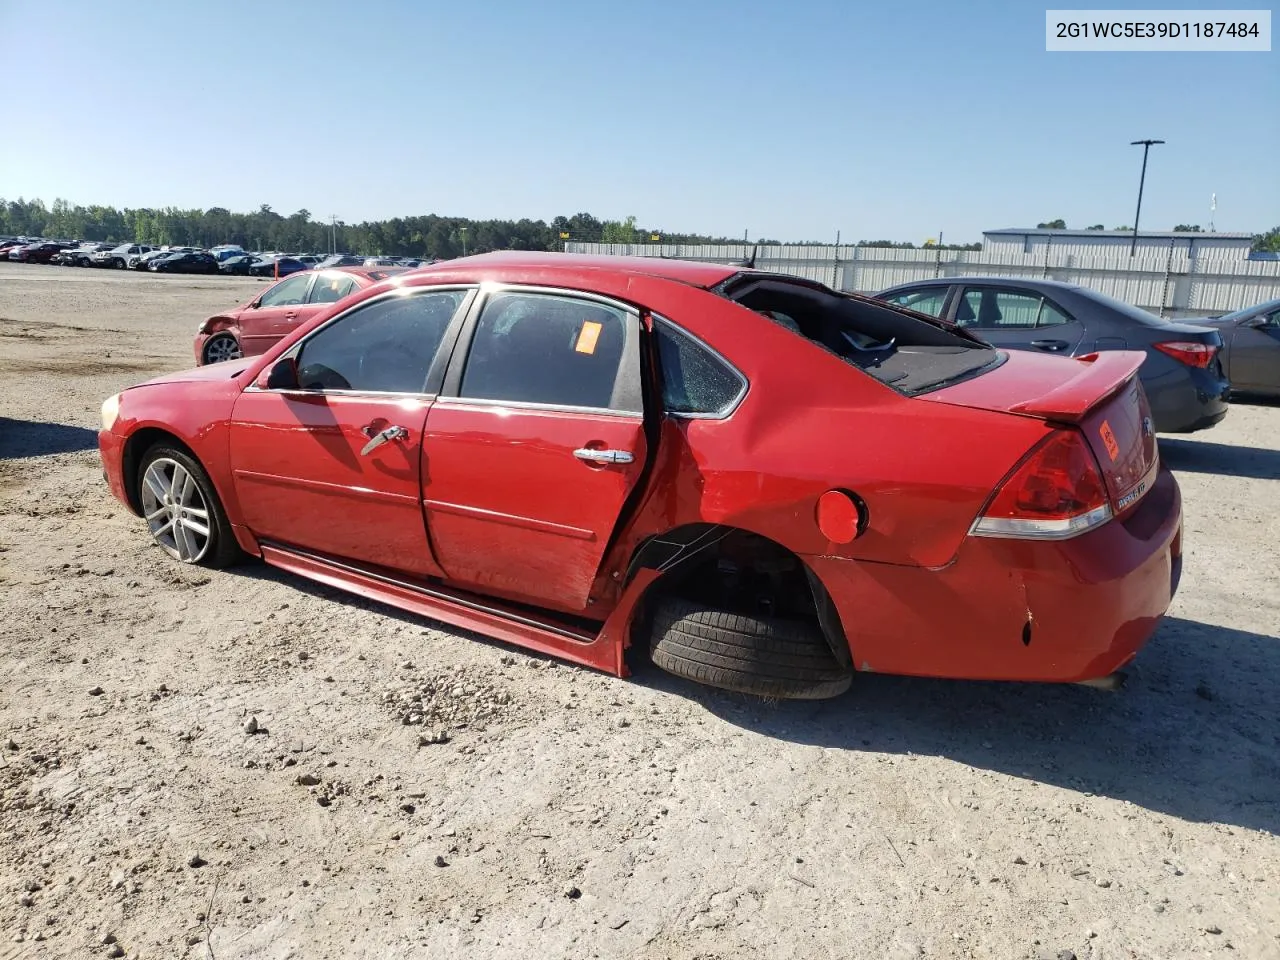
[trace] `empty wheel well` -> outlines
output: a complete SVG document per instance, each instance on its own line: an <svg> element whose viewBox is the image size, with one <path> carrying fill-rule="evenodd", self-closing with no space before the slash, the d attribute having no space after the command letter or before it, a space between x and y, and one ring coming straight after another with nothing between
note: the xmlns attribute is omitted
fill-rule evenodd
<svg viewBox="0 0 1280 960"><path fill-rule="evenodd" d="M648 588L647 596L675 596L731 613L817 622L838 663L852 667L852 658L846 634L826 588L800 557L777 542L746 530L722 525L692 524L649 539L637 549L630 568L633 575L641 566L659 569L663 575Z"/></svg>
<svg viewBox="0 0 1280 960"><path fill-rule="evenodd" d="M141 505L138 498L138 475L141 463L147 451L159 444L165 444L185 452L199 463L199 459L191 449L176 436L160 428L141 428L131 435L125 445L122 460L122 470L126 493L129 499L129 504L134 513L141 515Z"/></svg>

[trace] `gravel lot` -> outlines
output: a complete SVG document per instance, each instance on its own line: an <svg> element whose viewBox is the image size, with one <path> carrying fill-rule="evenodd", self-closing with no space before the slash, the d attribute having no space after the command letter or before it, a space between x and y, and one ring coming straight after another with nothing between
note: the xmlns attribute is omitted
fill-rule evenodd
<svg viewBox="0 0 1280 960"><path fill-rule="evenodd" d="M697 688L651 669L626 682L572 668L366 603L255 564L218 574L179 566L148 545L143 526L110 497L101 479L95 440L101 399L134 381L189 365L196 323L262 286L255 281L0 265L0 811L0 957L691 957L1278 958L1280 947L1280 406L1238 404L1215 430L1161 444L1185 491L1187 561L1180 596L1122 692L860 676L847 696L821 704L769 704Z"/></svg>

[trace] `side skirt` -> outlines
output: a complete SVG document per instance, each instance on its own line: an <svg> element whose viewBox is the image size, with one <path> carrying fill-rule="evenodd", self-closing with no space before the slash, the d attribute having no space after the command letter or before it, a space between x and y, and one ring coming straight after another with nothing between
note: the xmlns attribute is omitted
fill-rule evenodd
<svg viewBox="0 0 1280 960"><path fill-rule="evenodd" d="M418 615L431 618L461 629L474 631L495 639L619 676L619 656L613 643L596 634L557 621L550 617L540 617L489 599L346 562L279 544L260 542L263 562L315 581Z"/></svg>

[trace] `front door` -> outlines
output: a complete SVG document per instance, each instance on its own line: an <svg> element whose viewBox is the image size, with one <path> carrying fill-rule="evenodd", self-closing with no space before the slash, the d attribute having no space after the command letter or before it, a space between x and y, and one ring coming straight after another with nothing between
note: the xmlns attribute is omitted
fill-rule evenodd
<svg viewBox="0 0 1280 960"><path fill-rule="evenodd" d="M295 328L307 315L306 303L308 291L313 279L312 274L300 274L286 278L267 289L255 303L243 311L240 316L241 344L243 355L250 356L262 354Z"/></svg>
<svg viewBox="0 0 1280 960"><path fill-rule="evenodd" d="M1231 382L1236 389L1280 390L1280 309L1251 322L1261 320L1262 324L1256 327L1240 324L1230 333L1231 339L1229 353Z"/></svg>
<svg viewBox="0 0 1280 960"><path fill-rule="evenodd" d="M418 289L369 301L342 315L305 338L294 351L299 371L299 390L246 389L235 405L231 427L231 459L237 496L245 522L256 537L332 556L425 576L441 575L428 543L421 502L422 430L444 367L435 358L447 355L446 342L456 337L455 317L467 291Z"/></svg>
<svg viewBox="0 0 1280 960"><path fill-rule="evenodd" d="M1011 349L1028 349L1069 356L1074 354L1084 335L1084 326L1037 292L1030 290L991 286L965 285L956 299L952 313L953 321L995 346Z"/></svg>
<svg viewBox="0 0 1280 960"><path fill-rule="evenodd" d="M424 446L424 502L435 555L447 578L457 585L570 613L588 612L592 586L624 505L642 475L647 454L640 382L639 325L636 313L619 305L557 293L511 289L489 294L451 369L445 392L428 413Z"/></svg>

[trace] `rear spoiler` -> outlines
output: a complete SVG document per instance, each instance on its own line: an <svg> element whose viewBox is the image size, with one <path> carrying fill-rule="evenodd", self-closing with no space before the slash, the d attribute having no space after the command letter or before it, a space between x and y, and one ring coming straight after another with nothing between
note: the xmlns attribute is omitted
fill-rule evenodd
<svg viewBox="0 0 1280 960"><path fill-rule="evenodd" d="M1069 422L1079 422L1087 412L1118 391L1138 370L1145 359L1145 354L1139 351L1122 350L1090 353L1073 359L1080 367L1071 379L1040 396L1019 403L1009 408L1012 412Z"/></svg>

